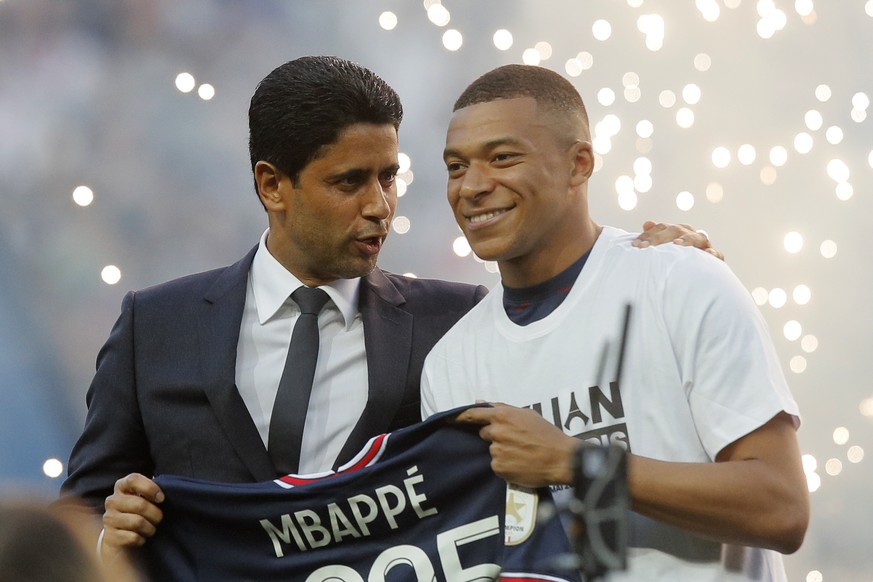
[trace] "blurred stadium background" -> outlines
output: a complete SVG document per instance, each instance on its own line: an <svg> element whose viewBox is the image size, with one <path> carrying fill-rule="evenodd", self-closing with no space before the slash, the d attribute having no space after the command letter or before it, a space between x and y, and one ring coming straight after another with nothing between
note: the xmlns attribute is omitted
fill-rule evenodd
<svg viewBox="0 0 873 582"><path fill-rule="evenodd" d="M233 262L256 242L266 223L252 189L247 150L247 106L256 82L281 62L307 54L335 54L370 66L400 92L406 112L400 138L406 188L380 265L392 271L495 285L497 269L471 256L445 204L441 149L452 102L470 80L495 66L512 62L538 63L565 74L579 88L589 107L599 162L590 190L595 219L635 231L648 218L703 227L756 299L771 329L786 374L805 415L800 437L813 503L813 519L804 547L786 560L791 581L873 581L872 495L873 401L870 367L873 351L873 270L867 237L873 209L873 0L476 0L251 0L0 0L0 445L0 489L54 497L70 448L84 421L86 392L97 352L108 334L125 291Z"/></svg>

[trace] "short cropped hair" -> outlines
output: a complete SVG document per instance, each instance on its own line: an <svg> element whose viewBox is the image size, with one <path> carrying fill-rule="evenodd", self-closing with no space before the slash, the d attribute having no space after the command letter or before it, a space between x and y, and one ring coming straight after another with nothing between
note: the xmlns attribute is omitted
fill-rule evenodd
<svg viewBox="0 0 873 582"><path fill-rule="evenodd" d="M579 119L584 125L584 131L588 134L588 117L586 108L580 94L570 82L559 74L543 67L526 65L512 64L499 67L481 76L470 84L455 102L453 111L477 104L503 99L511 99L523 97L533 97L538 104L553 112L568 114Z"/></svg>
<svg viewBox="0 0 873 582"><path fill-rule="evenodd" d="M391 124L398 130L404 113L398 95L384 80L368 69L356 63L333 56L306 56L288 62L276 68L259 83L252 97L249 110L249 147L252 171L259 160L271 163L297 183L301 172L306 165L321 155L324 148L336 142L341 132L349 126L358 123Z"/></svg>

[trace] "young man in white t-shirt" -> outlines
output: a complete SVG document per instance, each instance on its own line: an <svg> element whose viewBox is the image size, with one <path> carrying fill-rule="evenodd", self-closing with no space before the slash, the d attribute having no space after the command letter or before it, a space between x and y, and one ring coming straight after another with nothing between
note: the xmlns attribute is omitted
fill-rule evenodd
<svg viewBox="0 0 873 582"><path fill-rule="evenodd" d="M422 407L425 415L477 400L506 403L465 412L459 420L482 425L481 436L490 442L494 471L511 483L532 487L572 485L572 456L580 440L598 444L620 443L627 449L632 514L628 571L609 574L612 580L786 580L779 552L791 553L800 546L808 523L809 500L796 437L800 414L781 372L766 326L742 285L723 263L693 249L672 245L638 249L631 234L598 224L589 216L587 190L594 163L586 111L577 90L560 75L539 67L511 65L492 70L469 86L455 104L444 155L448 173L448 199L471 246L481 259L498 261L503 283L456 325L428 355L422 380ZM623 320L627 304L633 306L620 380L617 374Z"/></svg>

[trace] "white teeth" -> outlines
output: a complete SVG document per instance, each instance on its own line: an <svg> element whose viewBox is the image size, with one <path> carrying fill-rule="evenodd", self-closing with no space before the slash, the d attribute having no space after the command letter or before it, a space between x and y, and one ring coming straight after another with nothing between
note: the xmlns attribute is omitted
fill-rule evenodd
<svg viewBox="0 0 873 582"><path fill-rule="evenodd" d="M478 223L486 221L502 213L504 211L493 211L495 212L490 212L483 214L471 216L468 220L472 223Z"/></svg>

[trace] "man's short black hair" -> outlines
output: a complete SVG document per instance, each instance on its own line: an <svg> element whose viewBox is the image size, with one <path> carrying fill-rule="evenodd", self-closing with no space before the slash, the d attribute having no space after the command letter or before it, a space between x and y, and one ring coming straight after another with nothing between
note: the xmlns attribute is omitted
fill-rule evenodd
<svg viewBox="0 0 873 582"><path fill-rule="evenodd" d="M587 133L588 121L587 111L581 96L575 87L566 79L559 74L543 67L517 64L511 64L499 67L481 76L470 84L455 102L453 111L477 104L503 99L511 99L525 97L532 97L545 109L558 113L569 114L583 121Z"/></svg>
<svg viewBox="0 0 873 582"><path fill-rule="evenodd" d="M259 160L271 163L297 183L300 173L307 164L318 157L325 147L336 142L341 132L349 126L358 123L391 124L399 130L403 113L399 97L387 83L370 70L358 64L334 56L306 56L288 62L276 68L259 83L251 100L249 111L249 147L252 171Z"/></svg>

